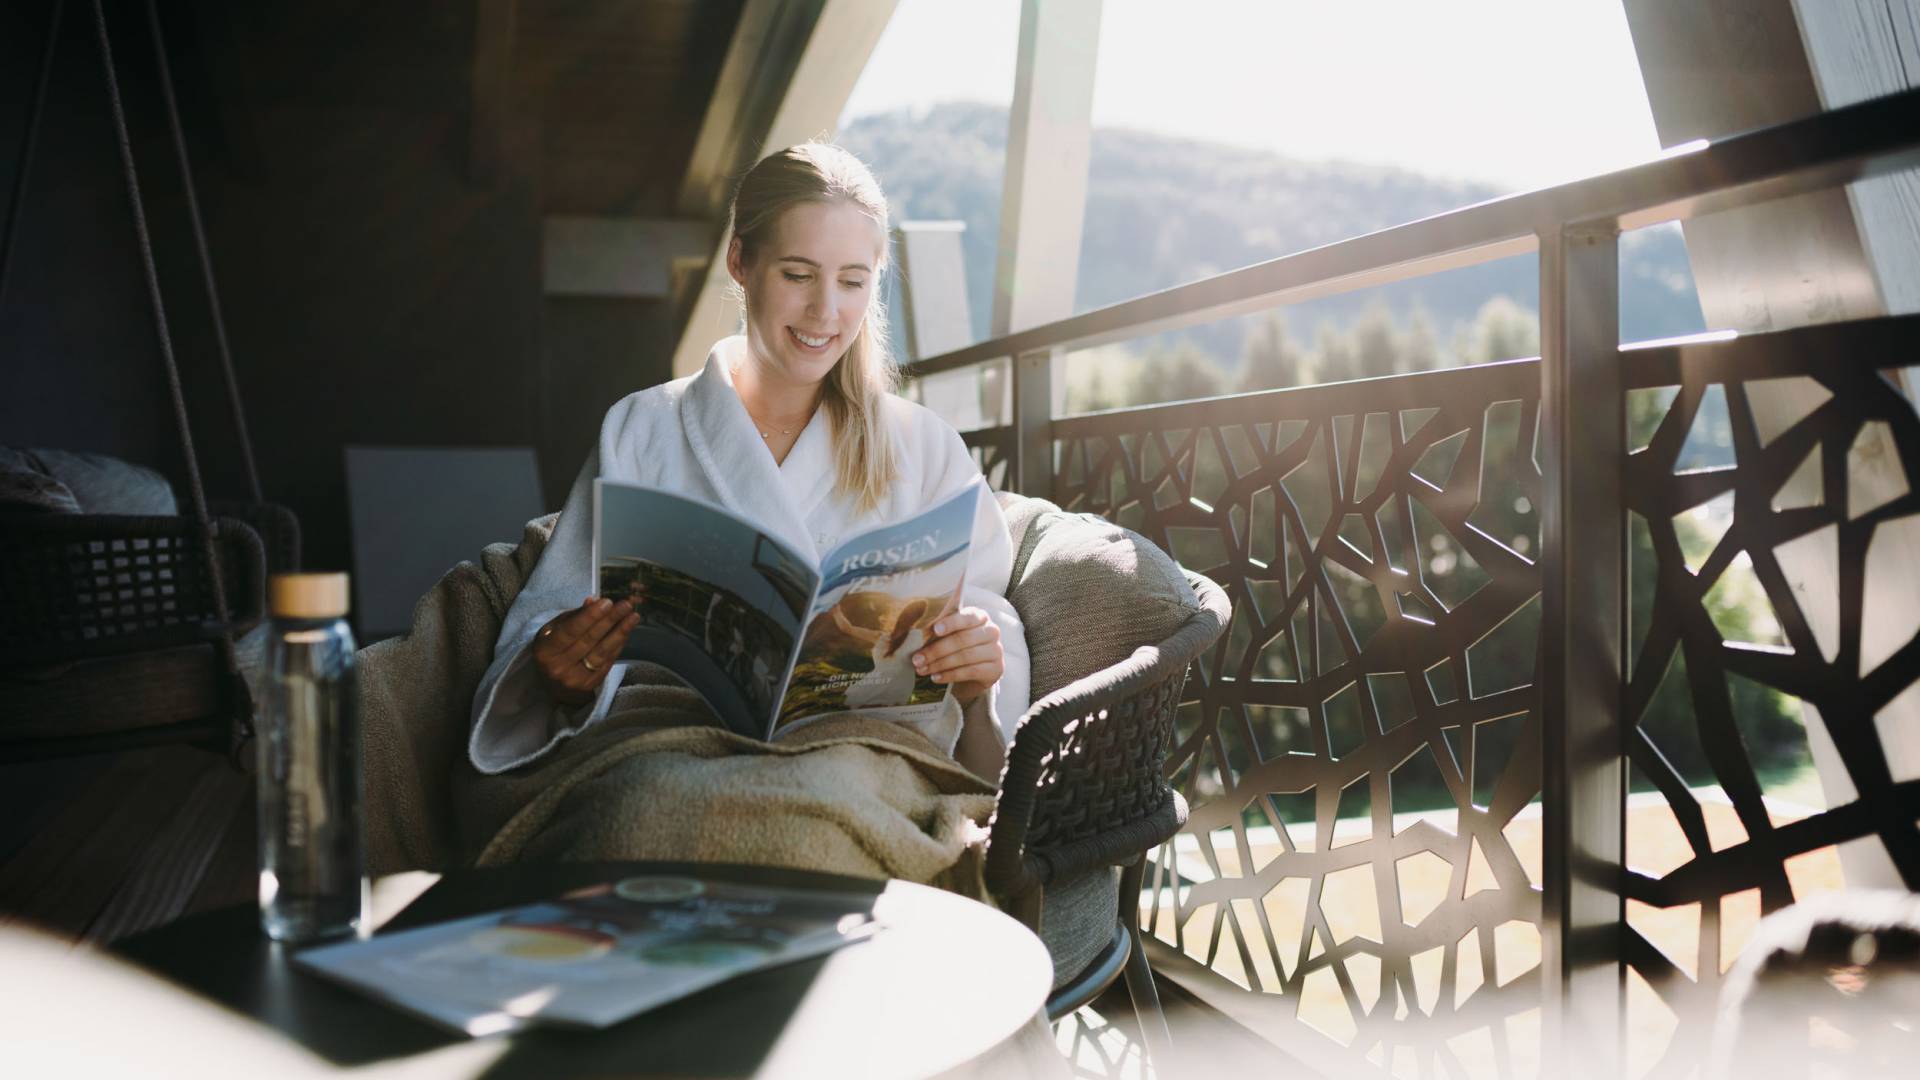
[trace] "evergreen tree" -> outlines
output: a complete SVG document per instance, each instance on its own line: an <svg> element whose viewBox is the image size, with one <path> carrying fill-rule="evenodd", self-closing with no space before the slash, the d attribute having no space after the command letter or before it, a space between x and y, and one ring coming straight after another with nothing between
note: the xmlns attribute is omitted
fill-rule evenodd
<svg viewBox="0 0 1920 1080"><path fill-rule="evenodd" d="M1499 295L1483 304L1476 314L1465 363L1477 363L1537 356L1540 352L1538 315L1522 307L1507 296Z"/></svg>
<svg viewBox="0 0 1920 1080"><path fill-rule="evenodd" d="M1322 321L1317 329L1315 345L1315 370L1320 376L1320 381L1330 382L1348 380L1356 377L1356 367L1350 342L1331 321Z"/></svg>
<svg viewBox="0 0 1920 1080"><path fill-rule="evenodd" d="M1401 350L1395 323L1390 312L1384 304L1377 301L1368 306L1354 326L1349 336L1349 349L1354 361L1346 378L1366 378L1396 374L1401 371Z"/></svg>
<svg viewBox="0 0 1920 1080"><path fill-rule="evenodd" d="M1091 355L1081 356L1067 362L1066 412L1072 414L1101 411L1120 407L1128 403L1125 373L1115 371L1110 364L1114 358L1102 350Z"/></svg>
<svg viewBox="0 0 1920 1080"><path fill-rule="evenodd" d="M1433 325L1424 307L1415 305L1405 331L1400 337L1398 370L1404 372L1431 370L1442 366Z"/></svg>
<svg viewBox="0 0 1920 1080"><path fill-rule="evenodd" d="M1250 336L1241 360L1237 391L1247 392L1313 384L1318 381L1314 357L1297 347L1290 336L1284 316L1273 312L1263 319Z"/></svg>
<svg viewBox="0 0 1920 1080"><path fill-rule="evenodd" d="M1144 355L1136 377L1126 396L1128 404L1136 405L1189 400L1221 395L1227 392L1226 381L1215 359L1190 342L1183 341L1171 347L1155 346Z"/></svg>

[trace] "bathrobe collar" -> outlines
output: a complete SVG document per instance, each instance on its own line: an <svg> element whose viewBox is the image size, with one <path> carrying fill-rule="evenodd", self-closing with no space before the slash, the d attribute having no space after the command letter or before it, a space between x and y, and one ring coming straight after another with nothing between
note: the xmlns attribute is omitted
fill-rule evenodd
<svg viewBox="0 0 1920 1080"><path fill-rule="evenodd" d="M776 465L731 381L730 365L745 356L746 338L738 335L720 340L710 352L703 370L691 380L680 404L684 432L697 461L726 508L777 535L798 552L816 560L819 555L806 521L830 494L834 480L829 420L824 409L817 410L785 459Z"/></svg>

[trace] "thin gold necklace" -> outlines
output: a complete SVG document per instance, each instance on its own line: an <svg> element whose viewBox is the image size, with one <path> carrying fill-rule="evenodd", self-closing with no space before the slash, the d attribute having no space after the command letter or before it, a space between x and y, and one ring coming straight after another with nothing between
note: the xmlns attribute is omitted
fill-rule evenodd
<svg viewBox="0 0 1920 1080"><path fill-rule="evenodd" d="M763 423L746 405L744 396L738 394L739 370L729 365L728 372L736 388L736 395L740 398L743 408L747 413L764 440L770 440L774 433L785 437L793 434L792 429L768 428L772 426ZM810 420L818 408L818 401L807 411L801 425Z"/></svg>
<svg viewBox="0 0 1920 1080"><path fill-rule="evenodd" d="M770 440L774 433L784 437L794 434L792 429L786 429L772 428L768 430L771 426L763 423L750 409L745 407L744 399L742 399L743 409L748 412L749 417L752 421L764 440ZM806 414L806 418L810 420L817 407Z"/></svg>

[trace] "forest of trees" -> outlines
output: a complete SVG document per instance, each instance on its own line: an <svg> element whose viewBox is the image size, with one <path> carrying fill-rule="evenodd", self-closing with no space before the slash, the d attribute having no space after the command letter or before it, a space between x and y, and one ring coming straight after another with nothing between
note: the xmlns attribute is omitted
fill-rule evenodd
<svg viewBox="0 0 1920 1080"><path fill-rule="evenodd" d="M1285 314L1275 313L1255 318L1237 363L1230 368L1196 341L1185 339L1151 346L1137 353L1123 346L1100 349L1069 359L1065 411L1072 413L1395 374L1538 355L1538 315L1503 295L1485 302L1470 323L1459 328L1449 348L1442 349L1430 317L1418 307L1403 324L1381 302L1367 306L1354 324L1344 329L1328 319L1320 324L1310 342L1298 341Z"/></svg>
<svg viewBox="0 0 1920 1080"><path fill-rule="evenodd" d="M1074 307L1082 311L1481 202L1505 194L1494 186L1346 162L1306 162L1254 150L1143 132L1096 128L1092 136L1087 199ZM1005 158L1007 109L983 104L949 103L921 112L897 112L853 119L838 139L871 165L885 190L895 219L961 221L971 325L976 339L988 335ZM1521 308L1537 308L1537 258L1518 256L1357 293L1306 302L1288 310L1291 326L1300 335L1316 335L1322 323L1353 327L1372 306L1384 306L1404 322L1420 312L1444 351L1492 298L1506 296ZM1705 329L1679 231L1663 227L1629 232L1621 237L1621 334L1626 342L1667 337ZM1178 335L1228 367L1243 353L1257 320L1233 319L1189 329Z"/></svg>

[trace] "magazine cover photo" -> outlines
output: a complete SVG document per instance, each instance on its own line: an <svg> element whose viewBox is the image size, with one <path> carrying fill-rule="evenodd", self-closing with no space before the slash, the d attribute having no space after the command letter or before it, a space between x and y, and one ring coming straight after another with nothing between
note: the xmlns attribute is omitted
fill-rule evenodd
<svg viewBox="0 0 1920 1080"><path fill-rule="evenodd" d="M929 641L934 622L958 609L966 574L978 485L974 485L931 511L898 526L866 534L830 554L822 563L824 577L800 644L800 653L783 700L777 727L842 712L886 710L904 719L939 710L949 688L914 672L911 656Z"/></svg>
<svg viewBox="0 0 1920 1080"><path fill-rule="evenodd" d="M801 626L801 619L818 578L817 572L775 539L718 510L670 494L603 483L597 485L599 596L633 600L639 619L620 658L664 664L704 695L730 728L761 738L767 733Z"/></svg>

